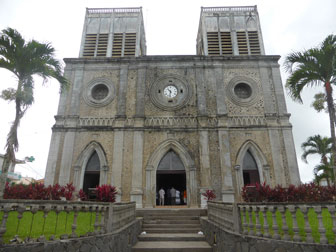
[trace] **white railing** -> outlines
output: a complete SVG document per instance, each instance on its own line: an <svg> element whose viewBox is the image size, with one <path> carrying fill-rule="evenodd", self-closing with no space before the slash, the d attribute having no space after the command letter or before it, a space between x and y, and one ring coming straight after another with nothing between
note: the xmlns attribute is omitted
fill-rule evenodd
<svg viewBox="0 0 336 252"><path fill-rule="evenodd" d="M133 8L87 8L87 12L90 14L111 13L141 13L141 7L135 7Z"/></svg>
<svg viewBox="0 0 336 252"><path fill-rule="evenodd" d="M255 6L247 6L237 7L231 6L233 7L202 7L202 12L244 12L257 11L257 7Z"/></svg>

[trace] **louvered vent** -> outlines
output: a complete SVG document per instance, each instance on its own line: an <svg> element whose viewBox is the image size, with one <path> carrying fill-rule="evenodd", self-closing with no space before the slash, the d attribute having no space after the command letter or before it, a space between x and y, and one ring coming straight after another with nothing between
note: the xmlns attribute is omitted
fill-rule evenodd
<svg viewBox="0 0 336 252"><path fill-rule="evenodd" d="M231 35L230 32L221 32L221 41L222 55L231 55L233 54L232 49Z"/></svg>
<svg viewBox="0 0 336 252"><path fill-rule="evenodd" d="M218 34L217 32L209 32L207 33L208 49L208 55L212 55L215 56L220 55L219 43Z"/></svg>
<svg viewBox="0 0 336 252"><path fill-rule="evenodd" d="M98 41L97 52L96 56L105 57L106 57L108 42L108 34L99 34Z"/></svg>
<svg viewBox="0 0 336 252"><path fill-rule="evenodd" d="M114 33L113 40L112 57L121 57L122 55L122 47L123 33Z"/></svg>
<svg viewBox="0 0 336 252"><path fill-rule="evenodd" d="M260 55L260 46L259 42L258 33L257 31L248 31L248 35L249 41L250 51L251 55Z"/></svg>
<svg viewBox="0 0 336 252"><path fill-rule="evenodd" d="M85 42L84 46L83 57L94 57L95 50L97 37L97 34L87 34L85 38Z"/></svg>
<svg viewBox="0 0 336 252"><path fill-rule="evenodd" d="M238 32L237 30L237 38L239 53L239 55L248 55L248 48L246 34L244 31Z"/></svg>
<svg viewBox="0 0 336 252"><path fill-rule="evenodd" d="M125 36L124 52L124 56L135 56L136 42L136 33L126 33Z"/></svg>

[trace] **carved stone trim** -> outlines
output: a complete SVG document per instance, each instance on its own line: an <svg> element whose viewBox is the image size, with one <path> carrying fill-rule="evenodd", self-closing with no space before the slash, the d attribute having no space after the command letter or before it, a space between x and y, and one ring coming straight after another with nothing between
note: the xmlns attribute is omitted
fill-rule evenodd
<svg viewBox="0 0 336 252"><path fill-rule="evenodd" d="M258 94L259 92L257 83L251 78L243 76L237 76L230 80L229 84L227 85L226 89L228 96L232 102L239 106L249 106L253 104L257 101ZM250 87L251 91L251 93L249 97L244 99L245 98L240 98L236 95L234 90L236 86L241 83L244 83Z"/></svg>

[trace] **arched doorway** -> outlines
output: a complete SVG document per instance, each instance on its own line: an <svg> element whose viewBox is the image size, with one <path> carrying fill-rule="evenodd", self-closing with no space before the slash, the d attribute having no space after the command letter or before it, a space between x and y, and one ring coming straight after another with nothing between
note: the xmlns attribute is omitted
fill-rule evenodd
<svg viewBox="0 0 336 252"><path fill-rule="evenodd" d="M180 158L173 150L169 150L163 157L159 163L157 170L156 177L156 192L158 193L161 188L165 190L165 196L164 205L186 205L187 203L184 199L183 195L186 190L186 173L185 168ZM176 191L176 198L172 197L170 191L173 187ZM159 195L157 198L156 205L159 205Z"/></svg>
<svg viewBox="0 0 336 252"><path fill-rule="evenodd" d="M94 151L88 160L85 170L83 184L83 191L87 194L89 194L89 188L94 188L99 185L100 177L100 162L99 157L96 151Z"/></svg>
<svg viewBox="0 0 336 252"><path fill-rule="evenodd" d="M253 156L250 151L251 150L247 150L245 155L243 159L243 177L244 185L259 183L260 183L260 178L257 164Z"/></svg>

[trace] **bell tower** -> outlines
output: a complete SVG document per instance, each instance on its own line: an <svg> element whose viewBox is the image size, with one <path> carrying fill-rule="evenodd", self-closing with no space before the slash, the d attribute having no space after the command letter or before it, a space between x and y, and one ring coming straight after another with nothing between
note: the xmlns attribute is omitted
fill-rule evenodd
<svg viewBox="0 0 336 252"><path fill-rule="evenodd" d="M121 57L136 57L146 55L146 44L144 26L142 12L142 7L138 8L87 8L83 31L79 57L112 57L116 58Z"/></svg>
<svg viewBox="0 0 336 252"><path fill-rule="evenodd" d="M256 6L246 6L244 7L201 7L201 13L198 33L197 36L197 55L214 56L225 56L248 55L263 55L265 54L261 30L260 26L259 17Z"/></svg>

